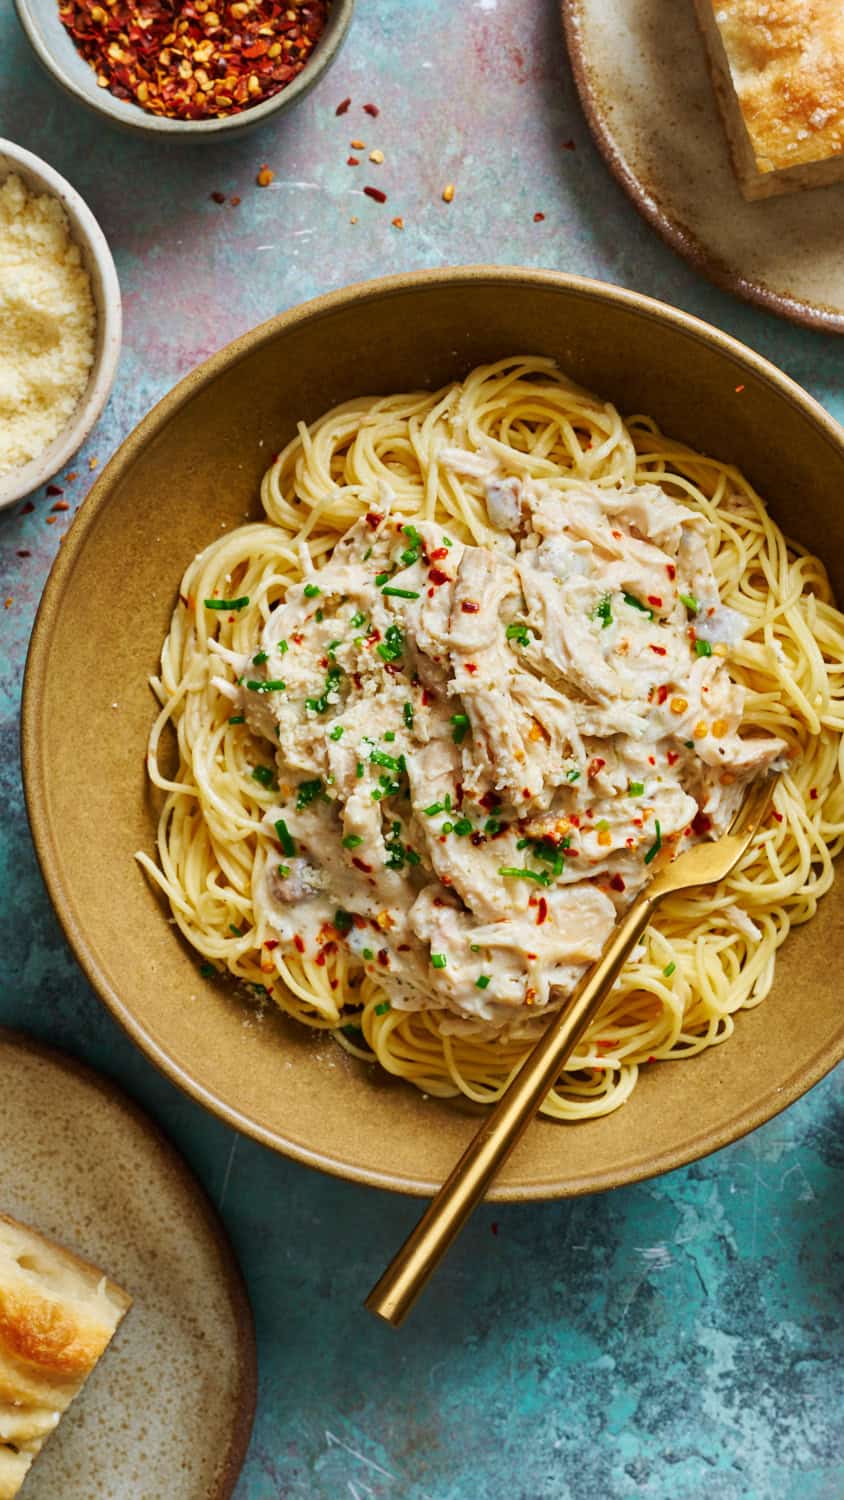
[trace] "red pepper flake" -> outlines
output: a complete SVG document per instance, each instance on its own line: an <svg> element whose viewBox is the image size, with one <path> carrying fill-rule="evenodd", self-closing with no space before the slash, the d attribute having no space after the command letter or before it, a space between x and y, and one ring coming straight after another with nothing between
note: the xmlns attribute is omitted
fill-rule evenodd
<svg viewBox="0 0 844 1500"><path fill-rule="evenodd" d="M380 189L370 186L365 186L363 190L365 194L377 202L382 204L387 201L387 194Z"/></svg>
<svg viewBox="0 0 844 1500"><path fill-rule="evenodd" d="M360 158L350 155L347 159L347 165L354 167L360 164Z"/></svg>
<svg viewBox="0 0 844 1500"><path fill-rule="evenodd" d="M61 500L54 503L51 509L54 512L64 512L69 510L70 506L68 502L64 500Z"/></svg>
<svg viewBox="0 0 844 1500"><path fill-rule="evenodd" d="M477 664L470 662L465 662L465 669L470 675L474 675L477 671Z"/></svg>
<svg viewBox="0 0 844 1500"><path fill-rule="evenodd" d="M8 596L4 602L4 609L9 610L13 602L13 596Z"/></svg>
<svg viewBox="0 0 844 1500"><path fill-rule="evenodd" d="M478 613L480 609L479 604L473 601L463 601L461 604L461 610L463 613L470 614Z"/></svg>
<svg viewBox="0 0 844 1500"><path fill-rule="evenodd" d="M337 978L333 978L329 980L331 990L336 990L338 986L339 982Z"/></svg>
<svg viewBox="0 0 844 1500"><path fill-rule="evenodd" d="M392 226L399 230L404 230L404 220L400 215L391 219Z"/></svg>
<svg viewBox="0 0 844 1500"><path fill-rule="evenodd" d="M666 648L662 646L651 643L649 648L656 654L662 656L666 656Z"/></svg>
<svg viewBox="0 0 844 1500"><path fill-rule="evenodd" d="M497 1236L499 1231L499 1223L495 1221L490 1224L491 1233L495 1236Z"/></svg>
<svg viewBox="0 0 844 1500"><path fill-rule="evenodd" d="M380 964L385 967L389 967L389 958L388 951L383 948L378 950L377 959Z"/></svg>
<svg viewBox="0 0 844 1500"><path fill-rule="evenodd" d="M324 950L320 950L316 957L315 961L318 966L325 966L326 960Z"/></svg>
<svg viewBox="0 0 844 1500"><path fill-rule="evenodd" d="M221 205L225 202L226 196L223 192L216 190L210 194L210 198L217 204Z"/></svg>
<svg viewBox="0 0 844 1500"><path fill-rule="evenodd" d="M667 575L670 581L674 581L676 577L676 567L672 564L667 564L666 569Z"/></svg>
<svg viewBox="0 0 844 1500"><path fill-rule="evenodd" d="M653 766L657 764L654 756L650 755L648 758L649 763Z"/></svg>
<svg viewBox="0 0 844 1500"><path fill-rule="evenodd" d="M818 790L815 786L810 789L810 798L813 800L817 800L818 796Z"/></svg>
<svg viewBox="0 0 844 1500"><path fill-rule="evenodd" d="M541 212L535 212L533 218L533 222L538 223L543 222L545 218L545 214Z"/></svg>
<svg viewBox="0 0 844 1500"><path fill-rule="evenodd" d="M679 758L679 752L669 750L667 753L668 766L673 766Z"/></svg>
<svg viewBox="0 0 844 1500"><path fill-rule="evenodd" d="M576 145L574 139L570 139L561 143L561 148L568 151L576 151Z"/></svg>
<svg viewBox="0 0 844 1500"><path fill-rule="evenodd" d="M26 549L19 549L17 552L17 556L24 558L28 558L31 556L31 552Z"/></svg>
<svg viewBox="0 0 844 1500"><path fill-rule="evenodd" d="M660 705L666 701L668 695L669 689L668 685L662 684L656 689L656 702Z"/></svg>
<svg viewBox="0 0 844 1500"><path fill-rule="evenodd" d="M364 112L374 118L379 116L380 112L379 107L370 102L363 105Z"/></svg>
<svg viewBox="0 0 844 1500"><path fill-rule="evenodd" d="M542 925L547 920L548 910L547 902L544 896L539 898L537 912L536 925Z"/></svg>
<svg viewBox="0 0 844 1500"><path fill-rule="evenodd" d="M382 522L384 518L383 514L374 512L368 512L365 517L366 523L372 531L376 530Z"/></svg>
<svg viewBox="0 0 844 1500"><path fill-rule="evenodd" d="M270 939L265 941L263 945L267 950L271 951L279 946L279 941L275 939Z"/></svg>
<svg viewBox="0 0 844 1500"><path fill-rule="evenodd" d="M606 764L606 761L600 757L594 757L589 763L587 770L587 778L591 780L595 777Z"/></svg>
<svg viewBox="0 0 844 1500"><path fill-rule="evenodd" d="M235 207L239 206L241 202L241 197L236 195L229 198L230 206Z"/></svg>
<svg viewBox="0 0 844 1500"><path fill-rule="evenodd" d="M46 517L46 524L54 524L58 519L57 515L52 515L52 514Z"/></svg>
<svg viewBox="0 0 844 1500"><path fill-rule="evenodd" d="M429 569L428 578L434 585L438 587L449 582L450 580L449 576L437 568Z"/></svg>
<svg viewBox="0 0 844 1500"><path fill-rule="evenodd" d="M430 558L430 562L443 561L448 555L448 549L445 547L440 547L431 551Z"/></svg>
<svg viewBox="0 0 844 1500"><path fill-rule="evenodd" d="M625 883L620 874L614 874L610 881L610 888L620 893L625 890Z"/></svg>
<svg viewBox="0 0 844 1500"><path fill-rule="evenodd" d="M692 821L691 827L693 832L698 836L702 836L710 832L712 827L712 823L711 818L700 810L699 810Z"/></svg>
<svg viewBox="0 0 844 1500"><path fill-rule="evenodd" d="M429 706L435 699L435 695L427 689L423 689L421 701L423 706Z"/></svg>
<svg viewBox="0 0 844 1500"><path fill-rule="evenodd" d="M293 942L296 949L300 954L304 954L305 950L305 946L301 937L297 933L293 938Z"/></svg>
<svg viewBox="0 0 844 1500"><path fill-rule="evenodd" d="M370 874L372 871L372 866L368 864L360 858L356 856L353 856L352 863L360 870L364 873Z"/></svg>
<svg viewBox="0 0 844 1500"><path fill-rule="evenodd" d="M30 501L26 501L19 512L21 515L33 513L34 509L34 504Z"/></svg>
<svg viewBox="0 0 844 1500"><path fill-rule="evenodd" d="M662 607L662 599L660 596L652 595L647 597L647 601L649 605L658 608Z"/></svg>
<svg viewBox="0 0 844 1500"><path fill-rule="evenodd" d="M347 97L338 104L335 111L335 116L341 116L347 113L352 101L351 97Z"/></svg>
<svg viewBox="0 0 844 1500"><path fill-rule="evenodd" d="M745 384L741 384L735 387L735 393L742 393L745 389Z"/></svg>
<svg viewBox="0 0 844 1500"><path fill-rule="evenodd" d="M772 813L772 817L779 823L783 823L783 815L778 812L774 810Z"/></svg>
<svg viewBox="0 0 844 1500"><path fill-rule="evenodd" d="M65 479L67 482L71 482L75 481L78 476L78 471L70 471L65 475Z"/></svg>
<svg viewBox="0 0 844 1500"><path fill-rule="evenodd" d="M46 488L46 494L48 497L61 496L63 492L62 488L55 484L48 484Z"/></svg>

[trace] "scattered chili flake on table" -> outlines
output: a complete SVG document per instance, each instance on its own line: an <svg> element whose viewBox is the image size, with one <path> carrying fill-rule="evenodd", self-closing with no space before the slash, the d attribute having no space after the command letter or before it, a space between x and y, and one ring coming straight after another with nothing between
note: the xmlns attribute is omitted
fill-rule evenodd
<svg viewBox="0 0 844 1500"><path fill-rule="evenodd" d="M222 205L225 201L225 194L219 191L213 191L210 195L211 199L216 203Z"/></svg>
<svg viewBox="0 0 844 1500"><path fill-rule="evenodd" d="M309 0L293 5L286 0L221 0L217 9L213 0L59 0L59 16L82 55L94 68L98 84L120 99L133 101L150 113L178 119L195 120L236 114L278 93L302 71L325 26L332 0Z"/></svg>
<svg viewBox="0 0 844 1500"><path fill-rule="evenodd" d="M365 103L363 106L364 111L369 115L376 118L380 112L379 108L373 103Z"/></svg>
<svg viewBox="0 0 844 1500"><path fill-rule="evenodd" d="M230 206L235 207L239 206L241 202L240 196L235 195L230 198Z"/></svg>
<svg viewBox="0 0 844 1500"><path fill-rule="evenodd" d="M393 218L391 222L394 227L400 230L404 229L404 219L400 216L396 216L398 217Z"/></svg>
<svg viewBox="0 0 844 1500"><path fill-rule="evenodd" d="M540 212L536 212L533 217L534 223L539 223L544 221L545 217L544 213Z"/></svg>
<svg viewBox="0 0 844 1500"><path fill-rule="evenodd" d="M365 186L363 190L365 194L377 202L382 203L387 202L387 195L381 190L377 188L369 186Z"/></svg>
<svg viewBox="0 0 844 1500"><path fill-rule="evenodd" d="M274 179L275 174L269 166L265 162L258 171L256 178L257 186L266 187L270 185Z"/></svg>
<svg viewBox="0 0 844 1500"><path fill-rule="evenodd" d="M4 604L4 608L8 610L11 606L13 602L13 596L8 596L5 600Z"/></svg>
<svg viewBox="0 0 844 1500"><path fill-rule="evenodd" d="M356 139L352 139L350 142L350 148L353 150L362 150L366 149L365 144L362 140Z"/></svg>
<svg viewBox="0 0 844 1500"><path fill-rule="evenodd" d="M351 104L351 97L347 97L339 103L335 111L335 116L341 116L347 112Z"/></svg>
<svg viewBox="0 0 844 1500"><path fill-rule="evenodd" d="M46 495L50 497L55 496L61 496L63 492L62 488L55 484L47 484L46 491Z"/></svg>
<svg viewBox="0 0 844 1500"><path fill-rule="evenodd" d="M88 457L88 464L89 470L93 471L97 468L98 464L98 458L94 456Z"/></svg>
<svg viewBox="0 0 844 1500"><path fill-rule="evenodd" d="M31 551L27 549L17 549L17 556L23 558L27 558L31 556Z"/></svg>
<svg viewBox="0 0 844 1500"><path fill-rule="evenodd" d="M351 166L355 166L359 165L359 158L352 156L347 157L347 165Z"/></svg>
<svg viewBox="0 0 844 1500"><path fill-rule="evenodd" d="M576 142L572 139L561 142L561 148L565 150L572 151L576 150Z"/></svg>

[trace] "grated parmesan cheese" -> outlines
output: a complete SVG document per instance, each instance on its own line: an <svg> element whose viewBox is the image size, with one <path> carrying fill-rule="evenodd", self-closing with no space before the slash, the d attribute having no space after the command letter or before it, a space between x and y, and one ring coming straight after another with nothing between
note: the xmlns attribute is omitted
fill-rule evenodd
<svg viewBox="0 0 844 1500"><path fill-rule="evenodd" d="M72 241L66 214L56 197L32 194L18 176L12 173L0 186L0 475L26 464L45 450L67 425L87 386L93 360L96 317L90 282L77 245Z"/></svg>

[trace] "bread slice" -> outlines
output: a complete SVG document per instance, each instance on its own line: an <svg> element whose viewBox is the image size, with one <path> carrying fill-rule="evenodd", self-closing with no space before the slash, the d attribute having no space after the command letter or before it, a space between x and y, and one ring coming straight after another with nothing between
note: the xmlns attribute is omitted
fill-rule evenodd
<svg viewBox="0 0 844 1500"><path fill-rule="evenodd" d="M840 0L693 0L707 49L710 70L730 143L735 172L745 198L752 200L844 180L844 3Z"/></svg>
<svg viewBox="0 0 844 1500"><path fill-rule="evenodd" d="M18 1493L31 1463L105 1350L132 1301L126 1292L106 1277L102 1271L10 1217L0 1214L0 1500L12 1500Z"/></svg>

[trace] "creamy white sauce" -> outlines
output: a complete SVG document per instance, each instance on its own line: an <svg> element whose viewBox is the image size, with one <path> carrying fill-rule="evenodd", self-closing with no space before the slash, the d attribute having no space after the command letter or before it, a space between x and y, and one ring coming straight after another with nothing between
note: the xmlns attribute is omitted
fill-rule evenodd
<svg viewBox="0 0 844 1500"><path fill-rule="evenodd" d="M371 512L340 539L329 561L292 587L254 645L240 695L249 724L273 746L280 790L266 821L280 841L255 897L282 948L315 960L327 943L343 944L382 980L396 1009L443 1009L450 1031L522 1030L543 1007L558 1004L600 952L617 915L660 864L688 842L723 831L749 778L786 750L779 739L740 736L745 692L730 676L722 642L741 639L747 622L721 605L706 546L707 522L652 485L609 491L587 483L562 495L540 485L498 476L486 486L492 521L517 533L511 547L464 545L438 523L404 524L382 511ZM443 449L439 459L463 473L487 474L486 455Z"/></svg>

